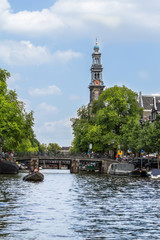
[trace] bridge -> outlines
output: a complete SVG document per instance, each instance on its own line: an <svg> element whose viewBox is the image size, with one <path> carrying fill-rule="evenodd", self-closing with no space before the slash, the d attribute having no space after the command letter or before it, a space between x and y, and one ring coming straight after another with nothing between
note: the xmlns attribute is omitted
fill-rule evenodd
<svg viewBox="0 0 160 240"><path fill-rule="evenodd" d="M54 156L35 156L31 155L33 156L25 156L21 157L19 156L15 157L16 162L20 163L24 163L29 168L36 165L36 166L41 167L44 169L70 169L71 174L72 173L79 173L80 170L92 171L96 171L102 173L107 173L109 168L110 164L117 162L116 160L111 159L103 157L101 158L92 158L81 156L74 156L70 155L62 156L61 155L57 156L53 155Z"/></svg>

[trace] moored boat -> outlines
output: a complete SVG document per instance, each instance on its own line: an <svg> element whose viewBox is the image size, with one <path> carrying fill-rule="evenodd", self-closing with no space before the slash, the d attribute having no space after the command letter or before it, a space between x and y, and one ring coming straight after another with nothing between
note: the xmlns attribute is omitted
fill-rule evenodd
<svg viewBox="0 0 160 240"><path fill-rule="evenodd" d="M128 175L135 177L148 177L147 171L144 169L135 169Z"/></svg>
<svg viewBox="0 0 160 240"><path fill-rule="evenodd" d="M19 172L19 168L17 164L13 162L7 161L9 160L0 159L0 174L17 174Z"/></svg>
<svg viewBox="0 0 160 240"><path fill-rule="evenodd" d="M153 169L151 172L151 176L150 174L151 179L160 180L160 169Z"/></svg>
<svg viewBox="0 0 160 240"><path fill-rule="evenodd" d="M126 163L112 163L109 167L108 172L109 174L114 175L127 175L131 174L132 170L133 172L135 168L134 165L135 164Z"/></svg>
<svg viewBox="0 0 160 240"><path fill-rule="evenodd" d="M34 172L29 174L25 176L24 176L23 180L26 181L35 181L35 182L39 181L43 181L44 179L44 175L41 173L37 171L38 172Z"/></svg>

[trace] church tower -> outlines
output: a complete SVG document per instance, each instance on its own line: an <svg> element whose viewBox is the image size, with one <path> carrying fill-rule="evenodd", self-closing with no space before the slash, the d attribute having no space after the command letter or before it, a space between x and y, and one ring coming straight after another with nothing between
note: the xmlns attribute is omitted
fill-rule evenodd
<svg viewBox="0 0 160 240"><path fill-rule="evenodd" d="M101 53L99 51L99 47L97 41L97 39L94 48L93 47L94 51L92 54L92 65L90 71L91 69L91 81L89 85L90 93L90 105L94 100L98 100L99 95L101 94L105 86L104 85L102 78L102 70L103 70L101 62Z"/></svg>

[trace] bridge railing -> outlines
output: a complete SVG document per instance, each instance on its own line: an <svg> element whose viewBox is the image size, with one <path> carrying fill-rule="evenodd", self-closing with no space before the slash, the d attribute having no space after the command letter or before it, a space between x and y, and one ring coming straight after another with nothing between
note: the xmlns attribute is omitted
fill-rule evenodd
<svg viewBox="0 0 160 240"><path fill-rule="evenodd" d="M87 153L77 153L73 154L69 153L62 153L58 151L54 151L56 152L37 152L33 153L29 152L17 152L13 155L16 157L29 157L33 158L40 157L60 157L65 158L63 157L74 158L81 158L85 159L92 158L96 159L94 158L100 159L98 158L109 159L113 159L115 158L107 154L104 154L96 153L88 155Z"/></svg>

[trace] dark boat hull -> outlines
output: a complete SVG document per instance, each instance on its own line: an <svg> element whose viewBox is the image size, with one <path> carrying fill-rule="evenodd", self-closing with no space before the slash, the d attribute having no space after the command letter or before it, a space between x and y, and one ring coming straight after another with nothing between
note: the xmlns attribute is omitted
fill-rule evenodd
<svg viewBox="0 0 160 240"><path fill-rule="evenodd" d="M19 172L19 168L17 164L12 162L8 162L10 161L0 159L0 174L17 174Z"/></svg>
<svg viewBox="0 0 160 240"><path fill-rule="evenodd" d="M130 176L139 177L147 177L147 171L146 170L136 169L130 173Z"/></svg>
<svg viewBox="0 0 160 240"><path fill-rule="evenodd" d="M44 179L44 175L43 174L39 172L37 172L30 174L26 175L23 179L25 181L37 181L35 182L39 181L43 181Z"/></svg>

